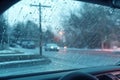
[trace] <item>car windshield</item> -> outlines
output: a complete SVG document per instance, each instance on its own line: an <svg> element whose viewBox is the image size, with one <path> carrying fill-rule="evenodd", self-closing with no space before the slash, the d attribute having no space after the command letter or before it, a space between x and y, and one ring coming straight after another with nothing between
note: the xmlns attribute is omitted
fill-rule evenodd
<svg viewBox="0 0 120 80"><path fill-rule="evenodd" d="M3 13L0 17L0 72L1 76L10 75L25 74L35 72L43 72L63 70L83 68L94 67L98 66L113 65L120 61L120 10L118 9L113 9L109 7L77 1L69 0L22 0L15 4ZM53 45L49 47L44 46L47 45ZM59 45L59 47L53 47L56 46Z"/></svg>

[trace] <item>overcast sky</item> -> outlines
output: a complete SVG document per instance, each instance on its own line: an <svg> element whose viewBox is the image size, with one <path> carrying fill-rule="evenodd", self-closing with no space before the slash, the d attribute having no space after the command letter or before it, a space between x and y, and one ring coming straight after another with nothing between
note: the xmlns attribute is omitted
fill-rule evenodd
<svg viewBox="0 0 120 80"><path fill-rule="evenodd" d="M13 26L13 24L14 24L19 21L24 22L28 21L26 20L31 20L35 22L37 24L39 24L39 10L38 12L39 8L37 7L31 7L30 4L39 5L40 2L42 5L51 6L50 8L42 8L42 28L45 29L46 29L46 27L50 25L50 26L54 28L57 27L62 28L62 26L60 24L61 19L64 19L60 17L63 16L67 16L65 17L69 16L69 12L71 11L75 12L76 10L80 8L80 2L69 0L23 0L19 2L13 6L7 11L6 10L5 14L9 15L5 17L9 18L8 19L10 25Z"/></svg>

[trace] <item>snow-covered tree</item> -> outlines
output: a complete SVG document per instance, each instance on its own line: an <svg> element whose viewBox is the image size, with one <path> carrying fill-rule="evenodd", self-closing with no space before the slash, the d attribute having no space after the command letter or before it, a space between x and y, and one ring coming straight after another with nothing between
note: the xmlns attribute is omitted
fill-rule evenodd
<svg viewBox="0 0 120 80"><path fill-rule="evenodd" d="M118 17L118 14L116 14L113 16L110 11L111 9L107 7L104 7L96 5L84 4L82 7L82 9L78 10L77 14L72 12L70 12L70 16L69 17L67 15L67 18L69 18L70 19L66 19L64 16L63 18L64 20L62 24L65 29L66 34L65 35L67 40L66 44L71 47L88 48L101 48L102 42L103 41L107 38L112 39L109 36L109 35L114 33L114 34L118 35L119 32L120 34L120 27L115 25L115 21Z"/></svg>

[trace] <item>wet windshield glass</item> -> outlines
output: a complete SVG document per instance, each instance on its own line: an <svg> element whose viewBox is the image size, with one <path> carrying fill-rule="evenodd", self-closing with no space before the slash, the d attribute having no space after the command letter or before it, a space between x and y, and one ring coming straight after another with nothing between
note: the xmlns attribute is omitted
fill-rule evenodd
<svg viewBox="0 0 120 80"><path fill-rule="evenodd" d="M81 68L85 68L98 66L111 65L115 65L120 59L120 10L94 4L90 4L78 1L66 0L21 0L10 8L0 16L0 72L4 75L9 75L21 73L21 74L25 73L34 72L43 72L50 71L63 70Z"/></svg>

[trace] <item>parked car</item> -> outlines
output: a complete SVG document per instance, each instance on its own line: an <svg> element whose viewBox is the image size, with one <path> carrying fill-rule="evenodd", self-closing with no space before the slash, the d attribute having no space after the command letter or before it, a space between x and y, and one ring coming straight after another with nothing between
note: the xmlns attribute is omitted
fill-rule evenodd
<svg viewBox="0 0 120 80"><path fill-rule="evenodd" d="M21 45L21 41L17 41L16 44Z"/></svg>
<svg viewBox="0 0 120 80"><path fill-rule="evenodd" d="M34 41L29 41L28 44L27 48L32 49L34 49L36 46Z"/></svg>
<svg viewBox="0 0 120 80"><path fill-rule="evenodd" d="M50 44L46 44L44 48L45 48L45 51L59 51L60 48L57 44L53 43L48 43Z"/></svg>
<svg viewBox="0 0 120 80"><path fill-rule="evenodd" d="M23 48L33 49L37 46L35 46L35 42L33 41L23 41L21 45Z"/></svg>
<svg viewBox="0 0 120 80"><path fill-rule="evenodd" d="M12 47L16 47L16 44L14 43L10 43L9 46Z"/></svg>

